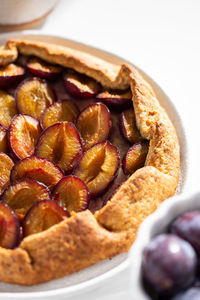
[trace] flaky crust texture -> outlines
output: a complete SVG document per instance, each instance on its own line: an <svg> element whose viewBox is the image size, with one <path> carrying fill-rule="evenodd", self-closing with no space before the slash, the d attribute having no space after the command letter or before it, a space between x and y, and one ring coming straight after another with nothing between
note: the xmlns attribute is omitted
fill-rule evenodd
<svg viewBox="0 0 200 300"><path fill-rule="evenodd" d="M75 214L71 217L43 232L26 237L16 249L10 250L0 248L0 281L25 285L31 285L40 283L72 273L96 263L101 260L111 257L120 253L128 251L136 236L138 228L143 220L157 208L162 201L174 194L178 184L180 159L179 144L175 129L165 111L160 105L151 87L143 78L135 68L126 64L122 65L114 65L91 55L68 48L55 45L24 40L12 40L0 48L0 65L5 65L16 60L19 53L25 55L34 55L49 62L72 68L93 78L107 88L114 89L125 89L130 86L132 92L134 109L138 128L142 136L150 141L150 145L145 166L134 173L119 188L105 206L93 215L89 210Z"/></svg>

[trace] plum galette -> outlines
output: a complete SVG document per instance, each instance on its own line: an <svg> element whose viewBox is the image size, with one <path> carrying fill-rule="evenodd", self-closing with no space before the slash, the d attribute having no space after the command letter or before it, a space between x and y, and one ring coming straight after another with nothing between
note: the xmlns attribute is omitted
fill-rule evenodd
<svg viewBox="0 0 200 300"><path fill-rule="evenodd" d="M145 217L152 213L162 201L175 193L179 176L179 144L175 130L165 111L160 105L151 87L134 67L127 64L121 65L112 64L89 54L61 46L25 40L11 40L0 48L0 281L25 285L37 284L75 272L104 259L112 257L120 253L128 251L136 236L138 228Z"/></svg>

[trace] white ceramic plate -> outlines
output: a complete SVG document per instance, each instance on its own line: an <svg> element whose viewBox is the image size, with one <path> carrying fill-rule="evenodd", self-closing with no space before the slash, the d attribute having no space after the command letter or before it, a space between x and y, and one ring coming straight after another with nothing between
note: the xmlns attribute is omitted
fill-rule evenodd
<svg viewBox="0 0 200 300"><path fill-rule="evenodd" d="M73 274L42 284L29 287L0 283L0 299L59 299L77 295L79 293L93 288L101 284L110 278L126 269L128 264L127 253L116 256L111 260L104 260L95 265ZM35 31L25 31L23 32L18 32L6 34L2 34L0 37L0 44L4 44L7 39L16 37L26 39L47 42L74 48L97 56L112 63L119 64L127 62L126 60L112 54L99 49L64 38L56 36L42 35ZM178 193L184 189L187 185L187 181L188 167L189 165L187 157L187 145L184 131L181 119L176 110L175 107L164 92L150 77L137 67L141 72L142 74L153 87L161 104L167 111L177 131L181 146L181 173L179 186L177 192Z"/></svg>

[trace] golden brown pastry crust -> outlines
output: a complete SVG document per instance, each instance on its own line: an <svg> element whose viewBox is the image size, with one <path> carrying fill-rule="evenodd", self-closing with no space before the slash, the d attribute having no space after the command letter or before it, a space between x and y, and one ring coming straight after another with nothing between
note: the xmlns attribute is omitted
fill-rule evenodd
<svg viewBox="0 0 200 300"><path fill-rule="evenodd" d="M98 211L93 215L89 210L75 214L70 218L52 227L46 231L27 237L22 241L18 248L11 250L0 248L0 281L28 285L40 283L78 271L99 261L129 250L136 236L138 228L145 217L154 211L163 200L173 195L178 184L180 159L178 139L174 128L165 111L160 105L151 87L143 78L136 69L128 65L113 65L100 59L82 52L59 46L29 41L16 40L8 42L6 46L0 48L0 65L4 65L15 60L18 53L37 56L47 61L72 68L95 79L107 88L124 89L130 86L133 94L133 102L138 128L143 137L150 140L150 147L145 166L134 173L120 187L103 208Z"/></svg>
<svg viewBox="0 0 200 300"><path fill-rule="evenodd" d="M7 44L0 47L0 66L2 66L7 65L7 64L12 62L15 61L18 55L18 52L16 46L11 42L12 43L8 42L7 43Z"/></svg>

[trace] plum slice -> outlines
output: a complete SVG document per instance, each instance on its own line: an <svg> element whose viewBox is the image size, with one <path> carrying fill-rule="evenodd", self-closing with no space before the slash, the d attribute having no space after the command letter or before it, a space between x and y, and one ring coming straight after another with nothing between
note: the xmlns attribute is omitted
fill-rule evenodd
<svg viewBox="0 0 200 300"><path fill-rule="evenodd" d="M43 183L51 190L63 176L63 173L60 168L51 162L46 159L37 157L36 156L32 156L24 159L16 163L11 172L11 181L13 182L18 181L22 179L31 179L36 180Z"/></svg>
<svg viewBox="0 0 200 300"><path fill-rule="evenodd" d="M144 141L146 140L136 143L131 147L129 149L125 155L122 161L122 167L125 175L130 175L138 169L144 166L146 159L146 157L148 153L149 145L148 141Z"/></svg>
<svg viewBox="0 0 200 300"><path fill-rule="evenodd" d="M19 221L15 214L14 213L7 205L0 203L0 246L4 248L11 249L15 247L18 243L20 239L20 230Z"/></svg>
<svg viewBox="0 0 200 300"><path fill-rule="evenodd" d="M116 109L119 110L131 107L132 105L132 94L130 90L126 91L104 91L96 96L97 99L107 105L112 109Z"/></svg>
<svg viewBox="0 0 200 300"><path fill-rule="evenodd" d="M3 127L8 128L14 116L17 115L17 109L16 111L15 101L14 97L4 91L0 90L0 123Z"/></svg>
<svg viewBox="0 0 200 300"><path fill-rule="evenodd" d="M24 80L18 87L16 91L16 103L18 111L22 114L26 114L31 116L38 120L40 120L41 117L45 109L49 106L54 102L56 98L55 94L53 90L50 86L44 79L40 79L40 78L35 77L33 78L29 78Z"/></svg>
<svg viewBox="0 0 200 300"><path fill-rule="evenodd" d="M28 179L26 179L14 183L8 186L5 190L1 197L1 199L2 203L6 204L13 210L20 220L22 220L27 212L32 206L36 201L50 198L50 193L47 187L43 184L37 181Z"/></svg>
<svg viewBox="0 0 200 300"><path fill-rule="evenodd" d="M78 159L82 153L82 146L81 142L80 137L77 130L73 124L69 122L59 122L49 127L43 132L38 141L36 148L35 155L39 157L47 158L49 160L53 162L60 167L63 171L68 172L72 170Z"/></svg>
<svg viewBox="0 0 200 300"><path fill-rule="evenodd" d="M16 156L17 158L22 159L27 157L33 154L34 152L36 143L41 133L41 130L40 125L38 121L32 117L27 115L17 115L13 120L10 126L9 133L9 140L10 146L13 152Z"/></svg>
<svg viewBox="0 0 200 300"><path fill-rule="evenodd" d="M96 94L99 93L100 89L100 85L93 79L87 76L74 71L70 69L66 71L64 75L64 82L68 93L77 98L81 98L85 99L86 98L90 98L95 97Z"/></svg>
<svg viewBox="0 0 200 300"><path fill-rule="evenodd" d="M100 103L95 103L88 106L82 111L77 119L76 126L83 140L83 147L85 151L95 144L103 141L107 139L112 123L110 117L110 113L108 109L104 104Z"/></svg>
<svg viewBox="0 0 200 300"><path fill-rule="evenodd" d="M4 190L9 183L10 181L10 173L12 168L14 164L12 160L8 155L4 153L0 153L0 196Z"/></svg>
<svg viewBox="0 0 200 300"><path fill-rule="evenodd" d="M120 120L120 131L122 135L129 143L133 144L142 140L142 137L138 129L137 130L135 114L133 109L127 109L121 113Z"/></svg>
<svg viewBox="0 0 200 300"><path fill-rule="evenodd" d="M5 128L1 125L0 126L0 152L7 152L7 132Z"/></svg>
<svg viewBox="0 0 200 300"><path fill-rule="evenodd" d="M79 212L86 209L88 207L89 201L89 193L88 189L86 185L82 180L75 176L71 175L63 178L58 182L53 191L52 195L52 199L58 202L59 204L70 212L72 211Z"/></svg>
<svg viewBox="0 0 200 300"><path fill-rule="evenodd" d="M40 122L43 129L44 129L58 122L66 121L70 122L74 122L77 117L79 113L79 110L75 103L70 100L64 100L56 102L47 108L44 112L41 118Z"/></svg>
<svg viewBox="0 0 200 300"><path fill-rule="evenodd" d="M62 71L62 69L61 67L50 64L38 58L34 57L33 57L28 60L27 67L30 73L31 73L36 76L49 80L53 80L57 79L57 78Z"/></svg>
<svg viewBox="0 0 200 300"><path fill-rule="evenodd" d="M15 65L15 64L12 63L5 66L1 66L0 69L0 88L7 88L14 84L15 84L20 81L23 77L25 73L25 71L23 67Z"/></svg>
<svg viewBox="0 0 200 300"><path fill-rule="evenodd" d="M92 147L85 152L79 162L74 172L74 174L86 183L88 187L91 197L95 197L102 194L114 179L116 175L119 168L119 154L117 148L110 143L109 141L105 141L97 144Z"/></svg>
<svg viewBox="0 0 200 300"><path fill-rule="evenodd" d="M51 200L40 200L42 201L37 201L30 209L27 213L24 219L23 224L23 230L24 236L26 236L40 232L41 232L60 222L69 217L69 212L64 209L56 202Z"/></svg>

